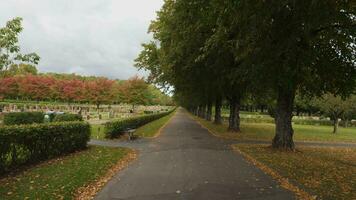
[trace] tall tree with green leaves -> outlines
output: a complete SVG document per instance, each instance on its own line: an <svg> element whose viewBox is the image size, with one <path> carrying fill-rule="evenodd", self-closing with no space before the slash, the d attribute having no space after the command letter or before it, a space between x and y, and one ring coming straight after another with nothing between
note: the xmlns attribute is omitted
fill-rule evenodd
<svg viewBox="0 0 356 200"><path fill-rule="evenodd" d="M19 63L25 62L24 63L38 64L40 57L35 53L26 54L22 54L20 51L20 47L18 43L18 36L19 34L23 29L21 24L22 18L17 17L7 22L5 27L1 28L0 29L0 75L3 76L3 71L4 71L8 70L11 65Z"/></svg>
<svg viewBox="0 0 356 200"><path fill-rule="evenodd" d="M331 94L326 94L321 98L317 100L316 101L318 106L325 116L330 117L330 119L333 120L333 123L334 126L333 133L337 133L339 125L339 120L343 118L345 124L348 120L352 120L354 113L355 115L356 107L356 97L354 94L353 96L346 99L342 99L340 96L336 96Z"/></svg>
<svg viewBox="0 0 356 200"><path fill-rule="evenodd" d="M328 92L346 97L355 91L356 79L355 45L356 41L355 8L352 1L348 0L341 1L335 0L297 0L275 1L244 0L236 1L231 0L229 6L222 16L235 13L236 19L222 27L231 32L232 41L235 45L236 59L240 61L247 71L246 75L255 88L263 88L270 91L276 100L276 133L272 143L274 148L294 149L292 121L291 121L296 91L313 96L319 96Z"/></svg>

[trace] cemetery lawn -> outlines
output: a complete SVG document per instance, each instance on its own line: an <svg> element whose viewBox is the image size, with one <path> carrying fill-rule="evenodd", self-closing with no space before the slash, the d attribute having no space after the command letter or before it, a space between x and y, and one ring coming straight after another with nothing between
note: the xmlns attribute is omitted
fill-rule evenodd
<svg viewBox="0 0 356 200"><path fill-rule="evenodd" d="M275 150L265 145L240 144L232 146L246 156L247 154L247 160L251 161L251 158L258 161L260 164L255 164L266 172L271 175L270 169L284 178L288 178L290 183L295 183L312 195L316 195L318 199L354 199L356 198L354 190L356 187L356 148L330 148L302 147L298 148L296 152Z"/></svg>
<svg viewBox="0 0 356 200"><path fill-rule="evenodd" d="M86 150L71 154L67 156L37 165L14 176L11 176L0 179L0 195L1 199L73 199L74 196L78 188L82 187L94 182L106 174L108 170L114 166L130 152L130 150L125 148L115 148L91 146Z"/></svg>
<svg viewBox="0 0 356 200"><path fill-rule="evenodd" d="M93 139L104 140L105 138L105 125L103 124L91 124L91 138Z"/></svg>
<svg viewBox="0 0 356 200"><path fill-rule="evenodd" d="M274 138L274 133L275 125L270 123L251 123L241 122L241 133L232 133L227 131L228 125L225 123L221 125L217 125L212 122L207 121L198 117L191 115L197 121L216 135L222 137L230 139L249 140L261 140L270 141ZM303 125L299 125L293 124L294 132L294 141L306 141L329 142L345 142L356 143L356 127L348 127L350 128L339 127L337 135L332 133L334 127L329 126Z"/></svg>
<svg viewBox="0 0 356 200"><path fill-rule="evenodd" d="M137 129L134 134L140 137L154 137L158 135L159 133L160 128L164 126L170 119L175 113L175 111L168 115L156 120L145 125Z"/></svg>

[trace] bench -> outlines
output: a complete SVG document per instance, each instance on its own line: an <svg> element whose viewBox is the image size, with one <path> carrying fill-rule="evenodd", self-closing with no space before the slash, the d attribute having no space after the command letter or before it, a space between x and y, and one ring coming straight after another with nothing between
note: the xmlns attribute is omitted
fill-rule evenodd
<svg viewBox="0 0 356 200"><path fill-rule="evenodd" d="M127 128L125 131L125 133L127 133L129 138L127 139L132 140L134 139L134 132L137 130L132 128Z"/></svg>

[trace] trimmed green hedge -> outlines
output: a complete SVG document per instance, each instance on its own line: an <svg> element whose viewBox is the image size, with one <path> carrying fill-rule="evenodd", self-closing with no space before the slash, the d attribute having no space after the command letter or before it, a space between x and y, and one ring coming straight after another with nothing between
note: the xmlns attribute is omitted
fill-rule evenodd
<svg viewBox="0 0 356 200"><path fill-rule="evenodd" d="M58 114L54 116L53 122L59 122L74 121L83 121L83 119L81 115L77 114Z"/></svg>
<svg viewBox="0 0 356 200"><path fill-rule="evenodd" d="M129 128L131 129L135 129L148 123L163 117L173 112L175 109L172 110L167 112L156 114L145 115L136 117L118 120L110 122L105 123L105 137L108 138L114 138L118 136L123 134L125 130Z"/></svg>
<svg viewBox="0 0 356 200"><path fill-rule="evenodd" d="M41 112L16 112L12 113L7 113L4 115L3 124L6 125L15 125L28 124L39 123L43 123L44 119L44 114Z"/></svg>
<svg viewBox="0 0 356 200"><path fill-rule="evenodd" d="M59 123L37 124L26 125L4 126L0 127L0 174L5 172L14 167L28 163L34 163L61 155L85 148L90 138L90 127L88 123L80 122L63 122Z"/></svg>

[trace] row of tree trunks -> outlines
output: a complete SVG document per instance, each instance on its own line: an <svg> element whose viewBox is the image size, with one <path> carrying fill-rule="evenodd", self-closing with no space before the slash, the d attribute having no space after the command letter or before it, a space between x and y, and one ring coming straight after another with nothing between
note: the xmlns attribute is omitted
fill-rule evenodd
<svg viewBox="0 0 356 200"><path fill-rule="evenodd" d="M206 116L205 115L206 118L205 119L209 121L213 120L212 119L212 104L210 101L207 105Z"/></svg>
<svg viewBox="0 0 356 200"><path fill-rule="evenodd" d="M228 130L234 132L240 132L240 114L239 116L240 110L240 102L241 98L237 96L232 96L230 99L230 108L229 125Z"/></svg>
<svg viewBox="0 0 356 200"><path fill-rule="evenodd" d="M206 114L206 106L205 105L202 105L198 106L198 116L201 118L205 118Z"/></svg>
<svg viewBox="0 0 356 200"><path fill-rule="evenodd" d="M222 106L222 99L221 97L217 97L216 99L215 106L215 112L214 123L217 124L222 124L221 110Z"/></svg>

